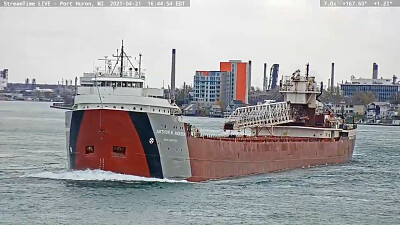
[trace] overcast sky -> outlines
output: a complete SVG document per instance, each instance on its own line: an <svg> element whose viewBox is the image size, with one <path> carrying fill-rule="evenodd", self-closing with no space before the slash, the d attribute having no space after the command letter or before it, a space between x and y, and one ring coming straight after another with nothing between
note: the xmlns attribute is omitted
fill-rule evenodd
<svg viewBox="0 0 400 225"><path fill-rule="evenodd" d="M226 61L230 59L253 60L252 85L262 87L263 63L267 62L269 67L274 63L280 63L280 75L289 75L298 68L304 71L306 62L310 62L310 73L326 83L329 79L331 62L336 62L336 81L349 80L351 75L358 77L372 77L372 62L379 63L379 76L390 78L395 74L400 75L400 8L320 8L318 0L191 0L191 8L4 8L0 8L0 68L9 68L9 82L23 82L25 78L36 78L38 83L56 83L63 78L73 79L85 72L93 72L93 61L100 67L105 64L96 60L115 52L120 46L121 39L124 39L126 51L129 55L143 54L143 65L146 70L148 86L162 87L163 79L168 86L170 80L171 48L177 48L177 87L185 82L192 84L195 70L219 70L219 61Z"/></svg>

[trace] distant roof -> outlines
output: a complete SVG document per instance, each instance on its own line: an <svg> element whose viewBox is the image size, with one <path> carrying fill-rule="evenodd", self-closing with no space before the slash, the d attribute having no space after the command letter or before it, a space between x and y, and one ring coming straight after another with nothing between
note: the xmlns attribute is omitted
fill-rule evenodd
<svg viewBox="0 0 400 225"><path fill-rule="evenodd" d="M352 77L350 82L345 81L347 82L343 84L340 85L393 85L393 80L391 79L386 79L380 78L382 79L376 79L356 78ZM397 81L396 84L397 85L398 85Z"/></svg>
<svg viewBox="0 0 400 225"><path fill-rule="evenodd" d="M139 78L127 77L97 77L97 81L110 81L127 82L143 82L145 81ZM96 78L93 78L90 80L95 81L96 81Z"/></svg>
<svg viewBox="0 0 400 225"><path fill-rule="evenodd" d="M343 98L345 99L336 99L338 98L332 99L330 100L329 103L334 104L342 104L344 101L344 104L349 105L363 105L363 103L359 101L357 101L351 98L347 97Z"/></svg>
<svg viewBox="0 0 400 225"><path fill-rule="evenodd" d="M195 106L194 104L190 104L183 109L185 111L189 110Z"/></svg>
<svg viewBox="0 0 400 225"><path fill-rule="evenodd" d="M211 105L211 108L214 109L221 109L221 106L217 104L213 104L215 105Z"/></svg>
<svg viewBox="0 0 400 225"><path fill-rule="evenodd" d="M235 104L242 104L244 103L240 100L233 100L231 101Z"/></svg>
<svg viewBox="0 0 400 225"><path fill-rule="evenodd" d="M390 105L390 103L388 102L373 102L369 104L380 105L380 106L383 105Z"/></svg>

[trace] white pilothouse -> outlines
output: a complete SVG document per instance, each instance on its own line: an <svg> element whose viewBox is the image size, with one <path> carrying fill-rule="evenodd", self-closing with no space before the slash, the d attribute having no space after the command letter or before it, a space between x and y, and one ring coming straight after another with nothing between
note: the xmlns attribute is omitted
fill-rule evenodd
<svg viewBox="0 0 400 225"><path fill-rule="evenodd" d="M169 115L176 113L180 111L179 107L164 98L164 89L158 88L145 88L145 75L142 71L141 66L141 62L142 54L139 55L139 66L135 67L132 63L129 56L125 54L122 44L121 53L116 55L117 59L113 69L111 66L111 60L106 59L106 66L103 72L98 70L93 73L86 73L80 78L82 87L78 87L74 102L73 109L79 110L84 109L111 109L162 114ZM128 60L129 64L124 64L124 59Z"/></svg>

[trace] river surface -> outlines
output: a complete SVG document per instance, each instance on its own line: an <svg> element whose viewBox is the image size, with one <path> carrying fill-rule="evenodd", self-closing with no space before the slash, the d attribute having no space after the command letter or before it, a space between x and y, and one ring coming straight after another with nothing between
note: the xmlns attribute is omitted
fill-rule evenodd
<svg viewBox="0 0 400 225"><path fill-rule="evenodd" d="M354 156L352 161L345 164L315 167L239 178L199 183L179 182L161 179L151 179L99 171L68 171L65 144L64 111L49 108L50 103L22 102L0 102L0 224L400 224L400 127L359 126ZM222 119L198 118L184 118L200 128L205 133L218 134L222 123Z"/></svg>

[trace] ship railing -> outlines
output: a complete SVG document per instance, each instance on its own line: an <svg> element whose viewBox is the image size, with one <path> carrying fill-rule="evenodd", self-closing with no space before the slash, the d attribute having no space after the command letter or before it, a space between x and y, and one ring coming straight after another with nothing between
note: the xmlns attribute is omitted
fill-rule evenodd
<svg viewBox="0 0 400 225"><path fill-rule="evenodd" d="M226 130L247 128L256 127L265 127L274 126L287 123L294 122L291 114L290 105L288 102L277 102L275 103L268 103L254 106L240 107L235 110L229 117L225 123L224 127Z"/></svg>
<svg viewBox="0 0 400 225"><path fill-rule="evenodd" d="M284 143L293 142L332 142L340 140L337 138L327 138L305 137L297 137L289 136L285 137L279 136L237 136L233 137L219 136L218 136L205 135L198 138L213 140L220 141L241 142L259 142L263 143L280 142L286 142Z"/></svg>

